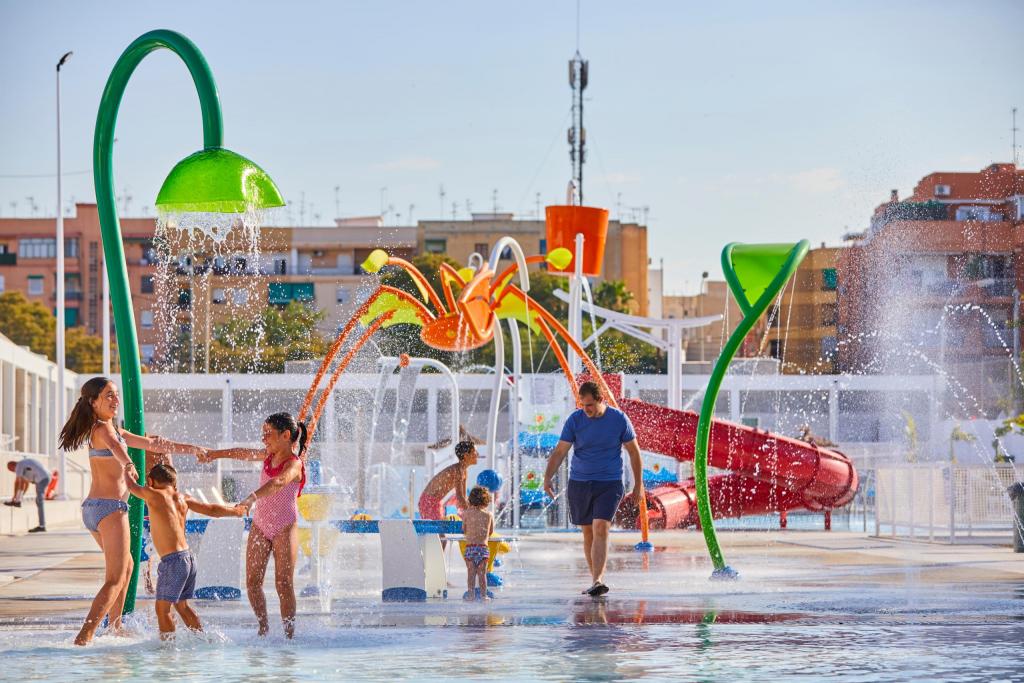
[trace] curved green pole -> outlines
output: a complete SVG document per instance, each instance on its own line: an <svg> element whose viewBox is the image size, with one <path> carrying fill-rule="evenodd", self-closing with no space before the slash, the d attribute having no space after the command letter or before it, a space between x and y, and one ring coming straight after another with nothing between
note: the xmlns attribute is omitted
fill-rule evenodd
<svg viewBox="0 0 1024 683"><path fill-rule="evenodd" d="M113 67L102 96L98 113L94 141L94 183L116 332L121 374L125 428L136 434L145 434L138 341L121 232L116 208L113 172L113 140L118 110L127 84L137 65L152 51L163 48L173 51L183 60L191 73L199 96L202 112L205 148L222 146L223 128L219 98L213 77L205 59L196 46L185 36L169 30L156 30L142 35L127 48ZM140 562L143 502L132 496L129 506L129 518L134 566L124 606L124 613L133 612ZM129 453L139 472L141 481L144 476L144 451L130 448Z"/></svg>
<svg viewBox="0 0 1024 683"><path fill-rule="evenodd" d="M781 268L759 296L754 304L750 304L732 264L732 254L736 244L728 244L722 251L722 265L728 283L745 317L730 336L714 366L702 404L696 434L694 471L698 513L704 537L714 568L712 578L733 578L737 576L736 572L727 566L717 539L710 504L707 473L707 464L711 424L722 381L735 354L752 327L766 310L796 270L808 251L808 242L803 240L793 246Z"/></svg>

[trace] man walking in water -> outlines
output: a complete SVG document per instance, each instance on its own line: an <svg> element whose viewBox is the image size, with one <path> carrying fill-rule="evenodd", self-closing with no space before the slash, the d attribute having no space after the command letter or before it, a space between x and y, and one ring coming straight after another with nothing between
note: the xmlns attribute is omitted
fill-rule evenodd
<svg viewBox="0 0 1024 683"><path fill-rule="evenodd" d="M555 496L552 479L572 447L573 453L567 490L567 500L572 522L583 530L584 554L594 583L582 593L597 597L610 591L604 580L609 543L610 525L623 494L623 446L629 454L634 483L633 494L635 501L644 494L641 454L631 422L624 413L606 404L600 387L596 382L588 381L581 385L578 391L580 407L567 418L559 441L549 457L544 478L544 489L551 497Z"/></svg>

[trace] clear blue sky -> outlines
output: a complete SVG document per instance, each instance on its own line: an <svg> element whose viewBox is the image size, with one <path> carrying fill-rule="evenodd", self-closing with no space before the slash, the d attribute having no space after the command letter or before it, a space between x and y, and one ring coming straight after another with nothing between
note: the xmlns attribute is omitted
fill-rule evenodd
<svg viewBox="0 0 1024 683"><path fill-rule="evenodd" d="M809 239L837 244L845 226L860 228L893 187L906 194L921 176L935 170L977 170L989 162L1010 160L1010 107L1024 104L1023 2L597 2L583 0L580 48L592 68L585 113L590 155L585 174L586 202L615 210L619 193L623 207L649 206L649 253L665 262L667 292L693 291L703 269L719 277L718 253L725 242ZM565 135L571 105L566 63L576 48L576 3L572 0L507 2L33 2L0 1L0 215L29 215L29 195L48 216L56 210L53 178L9 177L55 173L54 66L64 50L76 52L63 71L64 171L90 170L92 134L99 97L112 64L131 39L152 28L183 31L204 51L217 79L224 109L227 146L263 164L296 208L305 194L307 222L317 213L326 225L335 214L335 186L340 186L341 215L378 214L383 194L405 223L412 203L414 220L439 216L439 184L464 218L467 198L475 211L490 211L495 187L500 209L532 214L537 191L545 203L561 200L570 172ZM133 215L151 203L173 163L202 146L199 110L187 72L171 53L156 53L143 62L129 86L117 127L116 183L130 195ZM91 174L67 175L64 198L93 201Z"/></svg>

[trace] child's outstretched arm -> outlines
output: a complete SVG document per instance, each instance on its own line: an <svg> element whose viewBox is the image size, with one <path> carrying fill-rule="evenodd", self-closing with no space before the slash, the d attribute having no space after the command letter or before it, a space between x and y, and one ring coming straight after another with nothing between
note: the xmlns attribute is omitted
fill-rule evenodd
<svg viewBox="0 0 1024 683"><path fill-rule="evenodd" d="M224 449L207 450L199 456L200 462L209 462L216 459L231 459L251 461L259 461L264 460L267 456L265 449L241 448L228 448Z"/></svg>
<svg viewBox="0 0 1024 683"><path fill-rule="evenodd" d="M222 517L239 517L244 516L245 512L244 508L237 506L229 506L202 502L187 496L185 498L188 509L202 515L219 518Z"/></svg>
<svg viewBox="0 0 1024 683"><path fill-rule="evenodd" d="M133 495L149 503L151 503L156 494L152 490L138 484L133 466L129 465L124 467L123 476L127 487Z"/></svg>

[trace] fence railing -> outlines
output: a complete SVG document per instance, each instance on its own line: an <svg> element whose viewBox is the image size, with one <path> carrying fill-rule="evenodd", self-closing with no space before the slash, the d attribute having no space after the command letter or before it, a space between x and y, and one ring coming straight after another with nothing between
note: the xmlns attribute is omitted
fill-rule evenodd
<svg viewBox="0 0 1024 683"><path fill-rule="evenodd" d="M950 543L995 540L1010 542L1012 528L1022 523L1016 517L1006 489L1015 482L1024 480L1024 466L1007 463L968 467L929 463L878 467L875 471L875 535L945 541Z"/></svg>

